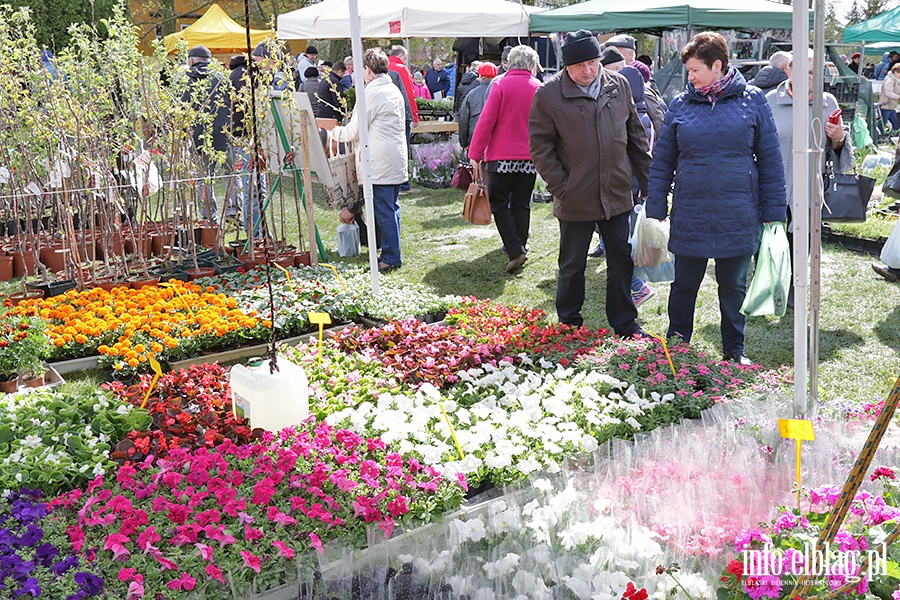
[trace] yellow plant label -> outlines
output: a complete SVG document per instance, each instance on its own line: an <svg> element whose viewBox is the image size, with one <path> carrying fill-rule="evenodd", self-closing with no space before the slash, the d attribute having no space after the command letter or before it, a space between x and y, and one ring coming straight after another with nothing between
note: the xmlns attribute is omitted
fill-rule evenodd
<svg viewBox="0 0 900 600"><path fill-rule="evenodd" d="M331 318L328 313L320 312L311 312L307 314L311 324L322 325L331 324Z"/></svg>
<svg viewBox="0 0 900 600"><path fill-rule="evenodd" d="M808 420L786 419L779 419L778 423L780 434L782 438L811 441L815 440L812 422Z"/></svg>

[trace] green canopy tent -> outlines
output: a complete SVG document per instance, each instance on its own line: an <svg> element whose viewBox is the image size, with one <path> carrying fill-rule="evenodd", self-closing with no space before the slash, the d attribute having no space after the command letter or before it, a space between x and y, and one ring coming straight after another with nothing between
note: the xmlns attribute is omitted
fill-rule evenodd
<svg viewBox="0 0 900 600"><path fill-rule="evenodd" d="M843 41L863 43L876 42L900 42L900 6L860 23L844 28Z"/></svg>
<svg viewBox="0 0 900 600"><path fill-rule="evenodd" d="M694 27L722 29L792 29L792 10L790 6L766 0L743 0L739 3L731 0L634 0L628 4L617 0L589 0L580 3L531 15L530 31L543 33L572 31L580 29L603 31L641 30L651 32L684 27Z"/></svg>

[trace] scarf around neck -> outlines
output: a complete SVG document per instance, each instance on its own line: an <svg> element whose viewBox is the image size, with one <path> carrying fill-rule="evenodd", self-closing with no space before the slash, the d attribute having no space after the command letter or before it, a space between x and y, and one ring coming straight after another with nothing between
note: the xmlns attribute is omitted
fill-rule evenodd
<svg viewBox="0 0 900 600"><path fill-rule="evenodd" d="M699 94L707 97L710 101L715 102L726 88L731 82L734 76L735 70L729 68L729 69L726 75L709 85L697 88L694 90Z"/></svg>

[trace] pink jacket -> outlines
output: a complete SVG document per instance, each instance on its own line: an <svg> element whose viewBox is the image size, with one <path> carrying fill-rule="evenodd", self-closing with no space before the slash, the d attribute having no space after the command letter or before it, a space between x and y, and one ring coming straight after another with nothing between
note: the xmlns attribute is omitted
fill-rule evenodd
<svg viewBox="0 0 900 600"><path fill-rule="evenodd" d="M475 129L467 156L472 160L530 160L528 119L534 94L541 84L528 70L516 69L507 72L490 86L488 97Z"/></svg>
<svg viewBox="0 0 900 600"><path fill-rule="evenodd" d="M413 84L413 92L415 97L432 100L432 96L428 87L424 83L421 85L416 84L414 79Z"/></svg>

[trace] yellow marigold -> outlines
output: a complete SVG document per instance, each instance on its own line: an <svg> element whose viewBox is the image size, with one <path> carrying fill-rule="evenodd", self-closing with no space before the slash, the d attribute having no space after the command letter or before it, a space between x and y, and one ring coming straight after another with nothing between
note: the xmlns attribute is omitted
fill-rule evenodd
<svg viewBox="0 0 900 600"><path fill-rule="evenodd" d="M81 333L80 333L76 335L74 339L77 344L85 344L89 341L88 340L87 336Z"/></svg>

